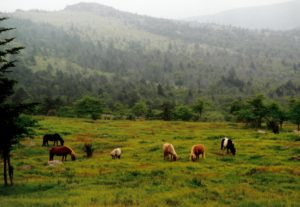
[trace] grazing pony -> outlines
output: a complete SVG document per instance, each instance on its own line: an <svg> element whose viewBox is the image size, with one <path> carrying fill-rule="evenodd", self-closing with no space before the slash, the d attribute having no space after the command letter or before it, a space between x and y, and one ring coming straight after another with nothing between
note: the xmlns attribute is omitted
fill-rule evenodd
<svg viewBox="0 0 300 207"><path fill-rule="evenodd" d="M43 145L41 146L47 146L45 145L49 146L48 141L54 141L53 146L56 146L54 145L58 146L58 142L59 140L62 147L64 145L64 141L61 136L57 133L54 134L48 134L44 135L43 140Z"/></svg>
<svg viewBox="0 0 300 207"><path fill-rule="evenodd" d="M61 156L62 156L62 161L66 161L67 155L70 154L72 161L76 160L75 152L70 148L66 146L58 146L56 147L52 147L49 151L49 160L53 160L54 155Z"/></svg>
<svg viewBox="0 0 300 207"><path fill-rule="evenodd" d="M163 146L163 151L164 159L165 161L167 157L168 159L170 154L171 156L171 160L176 161L177 159L177 154L172 144L168 143L165 143Z"/></svg>
<svg viewBox="0 0 300 207"><path fill-rule="evenodd" d="M196 145L195 145L191 148L191 152L190 157L192 161L194 161L199 160L199 156L201 153L203 160L205 157L205 150L204 145L198 144Z"/></svg>
<svg viewBox="0 0 300 207"><path fill-rule="evenodd" d="M122 154L121 148L117 148L113 150L112 150L110 154L111 154L112 158L112 159L116 159L116 158L120 159L121 157L121 152Z"/></svg>
<svg viewBox="0 0 300 207"><path fill-rule="evenodd" d="M232 140L227 138L228 137L224 137L223 139L222 137L221 144L221 150L226 149L227 149L227 153L229 153L229 149L233 156L236 154L236 150L234 146L234 144Z"/></svg>

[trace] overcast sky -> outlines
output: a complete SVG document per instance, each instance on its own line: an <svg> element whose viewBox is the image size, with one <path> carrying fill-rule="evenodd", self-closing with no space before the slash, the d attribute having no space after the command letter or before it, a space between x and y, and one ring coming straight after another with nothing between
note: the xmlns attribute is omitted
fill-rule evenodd
<svg viewBox="0 0 300 207"><path fill-rule="evenodd" d="M61 10L67 5L75 4L81 2L95 2L106 5L111 6L119 10L152 16L156 17L173 18L183 18L187 17L211 14L217 13L221 11L237 8L244 7L264 5L277 3L289 1L290 0L0 0L0 11L5 12L11 12L17 9L28 10L32 9L51 10Z"/></svg>

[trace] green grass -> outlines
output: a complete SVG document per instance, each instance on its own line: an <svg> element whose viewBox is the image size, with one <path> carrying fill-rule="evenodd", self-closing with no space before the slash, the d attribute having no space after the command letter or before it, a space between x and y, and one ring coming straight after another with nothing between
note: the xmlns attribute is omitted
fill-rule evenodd
<svg viewBox="0 0 300 207"><path fill-rule="evenodd" d="M254 130L246 129L240 125L225 123L167 122L159 121L93 121L89 120L47 117L38 117L40 125L37 131L37 136L33 139L25 139L12 151L12 162L15 168L15 185L11 187L0 187L0 206L43 206L47 207L74 206L198 206L236 206L240 207L271 206L300 206L300 161L291 159L294 155L299 157L300 143L292 132L293 126L285 126L285 131L277 136L271 133L259 134ZM72 147L77 154L78 159L72 162L68 156L68 161L55 167L48 166L48 147L42 147L42 136L47 133L59 132L65 140L65 145ZM205 145L207 150L206 159L193 163L188 160L191 146L200 142ZM233 157L220 151L220 138L223 134L233 138L237 149L237 156ZM180 158L177 162L163 161L162 146L164 142L172 142ZM95 150L92 158L86 158L83 150L84 142L91 142ZM109 153L114 147L122 147L123 154L121 160L112 160ZM1 169L0 177L4 176Z"/></svg>

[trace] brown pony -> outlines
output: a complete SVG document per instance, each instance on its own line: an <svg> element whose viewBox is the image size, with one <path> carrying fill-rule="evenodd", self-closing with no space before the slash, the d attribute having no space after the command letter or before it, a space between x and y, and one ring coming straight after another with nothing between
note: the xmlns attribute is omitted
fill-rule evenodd
<svg viewBox="0 0 300 207"><path fill-rule="evenodd" d="M66 160L68 154L70 154L72 160L73 162L76 158L75 153L71 148L64 146L59 146L55 147L52 147L49 151L49 160L53 160L54 155L61 156L62 156L62 161Z"/></svg>
<svg viewBox="0 0 300 207"><path fill-rule="evenodd" d="M170 154L171 156L171 160L176 161L177 159L177 155L175 150L172 144L168 143L165 143L163 146L163 151L164 159L165 161L167 157L168 159Z"/></svg>
<svg viewBox="0 0 300 207"><path fill-rule="evenodd" d="M192 147L190 157L192 161L200 160L199 159L199 155L201 154L203 159L204 157L205 159L205 149L203 145L199 144L198 144L196 145L195 145Z"/></svg>

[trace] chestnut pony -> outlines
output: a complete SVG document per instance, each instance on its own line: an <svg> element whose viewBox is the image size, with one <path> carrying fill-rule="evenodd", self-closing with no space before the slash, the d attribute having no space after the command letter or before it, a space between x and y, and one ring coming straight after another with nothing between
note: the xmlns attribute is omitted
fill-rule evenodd
<svg viewBox="0 0 300 207"><path fill-rule="evenodd" d="M195 145L191 148L191 152L190 157L192 161L200 160L199 159L199 155L202 155L202 158L205 158L205 150L204 145L198 144L196 145Z"/></svg>
<svg viewBox="0 0 300 207"><path fill-rule="evenodd" d="M76 159L75 152L70 148L66 146L58 146L56 147L52 147L49 151L49 160L53 160L54 155L61 156L62 156L62 161L66 161L67 156L69 153L73 162Z"/></svg>

